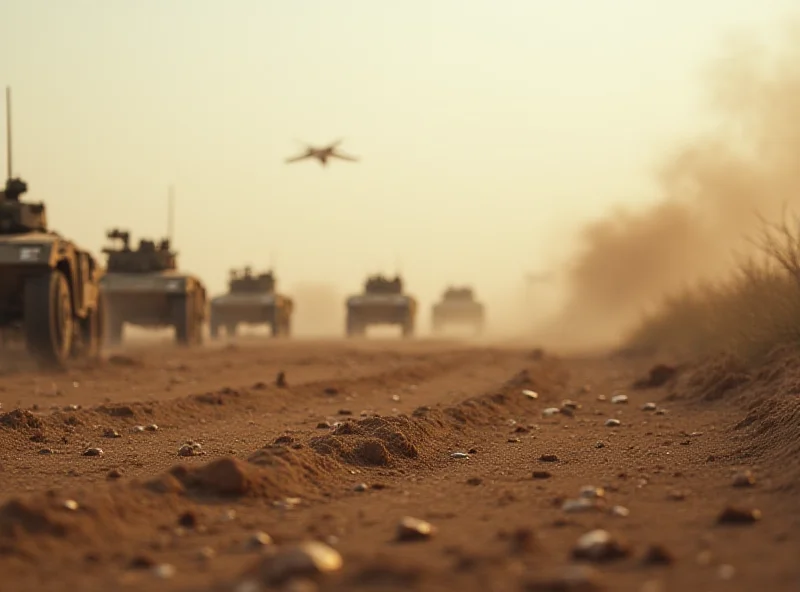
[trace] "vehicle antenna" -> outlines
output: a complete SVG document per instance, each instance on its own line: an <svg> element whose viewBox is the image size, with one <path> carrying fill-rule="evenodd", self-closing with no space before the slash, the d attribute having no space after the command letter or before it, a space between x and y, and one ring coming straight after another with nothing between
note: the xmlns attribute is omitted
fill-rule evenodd
<svg viewBox="0 0 800 592"><path fill-rule="evenodd" d="M11 100L11 90L10 86L6 86L6 112L7 156L7 178L11 179L13 175L12 145Z"/></svg>
<svg viewBox="0 0 800 592"><path fill-rule="evenodd" d="M167 232L167 237L171 244L173 243L174 235L174 224L175 202L174 187L170 185L168 195L168 209Z"/></svg>

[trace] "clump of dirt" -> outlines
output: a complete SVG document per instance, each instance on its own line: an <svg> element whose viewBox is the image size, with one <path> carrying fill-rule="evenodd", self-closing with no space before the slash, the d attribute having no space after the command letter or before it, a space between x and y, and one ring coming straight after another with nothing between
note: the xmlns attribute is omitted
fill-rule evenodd
<svg viewBox="0 0 800 592"><path fill-rule="evenodd" d="M340 424L332 434L312 438L310 442L312 449L323 455L333 455L349 464L371 466L389 466L401 459L417 459L420 453L415 442L424 443L430 440L430 434L421 423L407 417L383 417L377 416L363 419L359 421Z"/></svg>
<svg viewBox="0 0 800 592"><path fill-rule="evenodd" d="M221 458L199 466L177 465L165 474L148 482L146 488L159 493L185 494L199 499L241 497L255 497L274 500L289 496L306 498L316 496L341 469L310 451L279 446L271 446L257 451L245 461L230 457Z"/></svg>
<svg viewBox="0 0 800 592"><path fill-rule="evenodd" d="M699 365L674 382L667 398L671 400L682 399L691 399L703 401L714 401L719 400L748 383L751 379L750 373L744 364L736 357L725 354Z"/></svg>
<svg viewBox="0 0 800 592"><path fill-rule="evenodd" d="M657 364L650 369L647 376L636 380L632 385L632 389L642 390L662 387L674 379L677 375L679 371L677 367L664 364Z"/></svg>
<svg viewBox="0 0 800 592"><path fill-rule="evenodd" d="M44 426L42 420L29 411L20 409L16 409L9 412L0 414L0 426L19 431L28 432L35 430L41 430Z"/></svg>

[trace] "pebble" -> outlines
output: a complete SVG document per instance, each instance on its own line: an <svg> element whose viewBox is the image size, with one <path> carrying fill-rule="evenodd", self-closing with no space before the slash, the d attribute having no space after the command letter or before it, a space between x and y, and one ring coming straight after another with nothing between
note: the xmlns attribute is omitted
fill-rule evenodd
<svg viewBox="0 0 800 592"><path fill-rule="evenodd" d="M630 515L630 510L626 507L619 505L615 505L610 508L609 512L612 516L621 517L626 517Z"/></svg>
<svg viewBox="0 0 800 592"><path fill-rule="evenodd" d="M452 459L468 459L470 458L469 454L461 452L455 452L450 455Z"/></svg>
<svg viewBox="0 0 800 592"><path fill-rule="evenodd" d="M611 401L612 404L627 404L628 402L628 396L623 394L618 395L612 396Z"/></svg>
<svg viewBox="0 0 800 592"><path fill-rule="evenodd" d="M665 415L669 412L666 409L660 408L655 411L655 415Z"/></svg>
<svg viewBox="0 0 800 592"><path fill-rule="evenodd" d="M651 545L646 551L642 561L646 565L671 565L674 561L674 557L670 551L661 545Z"/></svg>
<svg viewBox="0 0 800 592"><path fill-rule="evenodd" d="M79 507L79 505L77 501L70 499L63 501L63 506L67 509L72 511L76 511Z"/></svg>
<svg viewBox="0 0 800 592"><path fill-rule="evenodd" d="M157 425L155 424L150 424L143 428L147 431L155 432L156 431L159 429Z"/></svg>
<svg viewBox="0 0 800 592"><path fill-rule="evenodd" d="M114 468L116 469L112 469L107 473L107 477L110 479L118 479L122 477L123 476L123 472L119 469Z"/></svg>
<svg viewBox="0 0 800 592"><path fill-rule="evenodd" d="M208 561L212 559L216 556L216 552L214 548L209 546L206 546L201 548L198 552L198 558L202 561Z"/></svg>
<svg viewBox="0 0 800 592"><path fill-rule="evenodd" d="M396 536L396 540L401 541L416 541L429 539L436 531L435 527L428 522L407 516L400 521L397 527Z"/></svg>
<svg viewBox="0 0 800 592"><path fill-rule="evenodd" d="M561 507L562 511L569 513L576 513L599 509L596 502L587 498L579 498L577 499L569 499L564 501Z"/></svg>
<svg viewBox="0 0 800 592"><path fill-rule="evenodd" d="M551 408L547 408L542 411L542 416L545 417L551 417L557 415L561 413L560 409L555 407L549 407Z"/></svg>
<svg viewBox="0 0 800 592"><path fill-rule="evenodd" d="M562 402L561 408L563 409L565 408L573 410L578 410L582 407L581 406L578 402L571 400L568 399L563 401Z"/></svg>
<svg viewBox="0 0 800 592"><path fill-rule="evenodd" d="M761 511L759 509L751 508L743 508L728 506L719 514L717 521L720 524L750 524L756 522L761 519L762 515Z"/></svg>
<svg viewBox="0 0 800 592"><path fill-rule="evenodd" d="M589 499L599 499L605 497L605 491L603 487L599 487L588 485L581 488L579 493L579 497Z"/></svg>
<svg viewBox="0 0 800 592"><path fill-rule="evenodd" d="M83 456L100 457L104 455L104 453L102 449L96 447L92 447L85 450L82 454Z"/></svg>
<svg viewBox="0 0 800 592"><path fill-rule="evenodd" d="M104 437L111 438L121 438L121 434L116 430L111 428L106 428L103 433Z"/></svg>
<svg viewBox="0 0 800 592"><path fill-rule="evenodd" d="M608 427L619 427L621 424L620 420L612 418L607 420L606 419L605 426Z"/></svg>
<svg viewBox="0 0 800 592"><path fill-rule="evenodd" d="M755 478L750 470L747 470L737 474L733 478L732 483L734 487L749 487L755 485Z"/></svg>
<svg viewBox="0 0 800 592"><path fill-rule="evenodd" d="M269 585L283 584L293 579L328 574L341 570L343 566L343 560L339 552L324 543L316 541L308 541L278 551L260 561L253 571L258 576L259 580Z"/></svg>
<svg viewBox="0 0 800 592"><path fill-rule="evenodd" d="M170 564L158 564L153 569L153 573L159 578L164 579L168 579L174 576L176 572L176 568Z"/></svg>
<svg viewBox="0 0 800 592"><path fill-rule="evenodd" d="M272 537L268 534L262 531L260 531L253 534L253 536L249 540L247 545L251 548L261 548L273 545L273 541Z"/></svg>
<svg viewBox="0 0 800 592"><path fill-rule="evenodd" d="M181 446L178 452L178 456L185 457L197 456L204 454L202 447L199 443L189 441Z"/></svg>
<svg viewBox="0 0 800 592"><path fill-rule="evenodd" d="M538 395L539 394L534 391L526 389L524 389L523 391L522 389L522 394L526 397L530 399L538 399Z"/></svg>
<svg viewBox="0 0 800 592"><path fill-rule="evenodd" d="M657 405L653 402L649 402L642 405L641 409L644 411L654 411L657 409Z"/></svg>
<svg viewBox="0 0 800 592"><path fill-rule="evenodd" d="M533 471L533 478L536 479L547 479L549 478L553 475L548 471L536 470L538 471Z"/></svg>
<svg viewBox="0 0 800 592"><path fill-rule="evenodd" d="M558 462L559 458L554 454L544 454L539 457L540 462Z"/></svg>
<svg viewBox="0 0 800 592"><path fill-rule="evenodd" d="M144 426L139 425L132 427L132 431L136 433L144 432L145 430Z"/></svg>
<svg viewBox="0 0 800 592"><path fill-rule="evenodd" d="M369 488L367 484L363 483L359 483L354 486L354 491L359 492L363 492L368 490Z"/></svg>
<svg viewBox="0 0 800 592"><path fill-rule="evenodd" d="M612 536L607 530L597 529L580 536L572 552L574 558L600 562L613 560L625 557L629 555L630 551L629 547L624 543Z"/></svg>
<svg viewBox="0 0 800 592"><path fill-rule="evenodd" d="M595 448L599 449L605 447L605 443L601 441L599 441L595 443Z"/></svg>

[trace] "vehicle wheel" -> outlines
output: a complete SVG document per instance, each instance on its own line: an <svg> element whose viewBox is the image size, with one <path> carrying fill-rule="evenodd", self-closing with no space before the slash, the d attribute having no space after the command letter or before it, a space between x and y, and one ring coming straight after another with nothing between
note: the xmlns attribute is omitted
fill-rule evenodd
<svg viewBox="0 0 800 592"><path fill-rule="evenodd" d="M232 338L236 336L237 330L237 323L227 323L226 326L226 334L228 338Z"/></svg>
<svg viewBox="0 0 800 592"><path fill-rule="evenodd" d="M79 321L80 339L79 347L73 348L73 357L78 357L92 359L96 358L101 354L105 333L105 316L106 308L104 299L101 296L98 300L96 308L90 310L86 318Z"/></svg>
<svg viewBox="0 0 800 592"><path fill-rule="evenodd" d="M53 271L27 280L24 289L24 309L23 326L27 347L31 354L44 364L61 366L69 358L72 350L75 328L75 321L73 313L71 290L66 277L59 271Z"/></svg>
<svg viewBox="0 0 800 592"><path fill-rule="evenodd" d="M219 337L219 324L217 320L212 317L212 318L209 324L209 335L212 340L217 340Z"/></svg>
<svg viewBox="0 0 800 592"><path fill-rule="evenodd" d="M174 298L171 304L171 314L172 322L175 328L175 335L176 343L180 345L187 346L191 344L194 340L195 321L194 316L190 314L192 308L189 301L188 295L183 295L182 297Z"/></svg>

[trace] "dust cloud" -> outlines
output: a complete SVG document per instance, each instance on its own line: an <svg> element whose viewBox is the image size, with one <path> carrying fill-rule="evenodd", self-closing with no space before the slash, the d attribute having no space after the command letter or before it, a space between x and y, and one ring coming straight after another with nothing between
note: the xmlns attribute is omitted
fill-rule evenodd
<svg viewBox="0 0 800 592"><path fill-rule="evenodd" d="M758 232L759 216L775 219L784 207L791 209L800 201L800 27L796 25L771 48L752 39L738 38L724 47L723 57L709 67L707 83L716 126L670 153L658 173L659 201L641 211L618 211L583 228L579 235L581 248L566 273L566 296L561 311L535 331L553 348L605 347L616 344L644 313L656 306L667 294L692 285L700 279L713 280L731 271L739 256L752 254L751 238Z"/></svg>
<svg viewBox="0 0 800 592"><path fill-rule="evenodd" d="M296 314L293 314L293 335L305 337L338 337L342 335L345 329L345 295L333 285L324 283L310 282L303 282L293 286L290 294L294 301Z"/></svg>

